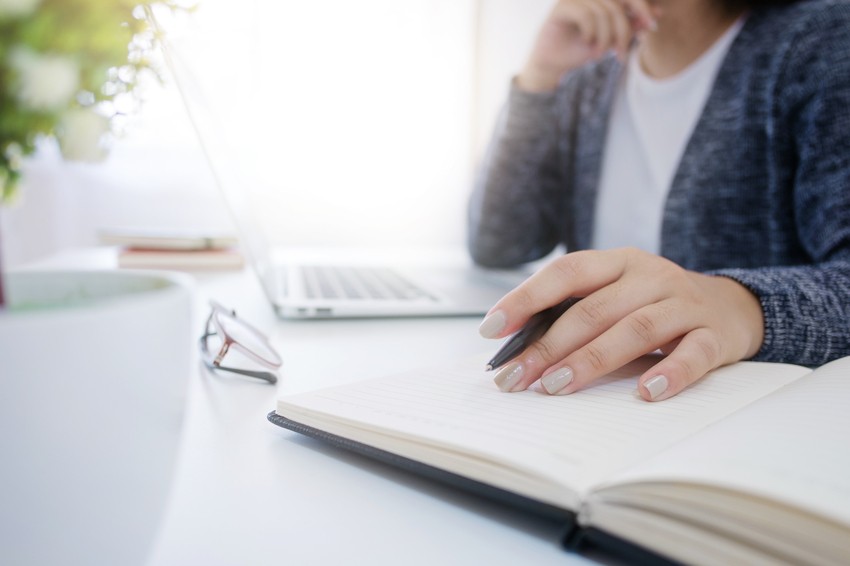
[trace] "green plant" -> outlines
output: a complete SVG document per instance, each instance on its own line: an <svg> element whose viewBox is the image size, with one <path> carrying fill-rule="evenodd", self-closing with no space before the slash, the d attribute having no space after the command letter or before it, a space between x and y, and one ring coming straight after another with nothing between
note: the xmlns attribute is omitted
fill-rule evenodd
<svg viewBox="0 0 850 566"><path fill-rule="evenodd" d="M158 32L151 17L154 9L178 10L189 8L182 0L0 0L0 205L12 198L20 182L22 158L33 153L40 137L55 136L65 157L77 160L96 161L104 157L109 136L119 117L133 111L138 102L134 94L141 73L151 69L151 56L157 45ZM2 263L0 265L0 311L5 305Z"/></svg>
<svg viewBox="0 0 850 566"><path fill-rule="evenodd" d="M118 117L133 111L137 103L134 92L140 73L151 68L151 55L156 46L156 32L147 16L151 7L180 8L177 0L142 1L138 0L0 0L0 202L12 197L19 183L21 159L34 151L39 137L55 135L65 158L92 161L103 158L106 143Z"/></svg>

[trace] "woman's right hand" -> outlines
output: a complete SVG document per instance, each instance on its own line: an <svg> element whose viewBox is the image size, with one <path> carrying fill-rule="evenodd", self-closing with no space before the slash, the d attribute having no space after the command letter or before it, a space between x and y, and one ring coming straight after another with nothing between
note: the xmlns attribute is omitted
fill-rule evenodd
<svg viewBox="0 0 850 566"><path fill-rule="evenodd" d="M558 0L541 28L534 48L523 70L517 78L518 88L531 92L547 92L555 88L563 74L601 57L606 53L613 50L621 57L625 56L636 34L641 31L656 29L656 16L648 0Z"/></svg>

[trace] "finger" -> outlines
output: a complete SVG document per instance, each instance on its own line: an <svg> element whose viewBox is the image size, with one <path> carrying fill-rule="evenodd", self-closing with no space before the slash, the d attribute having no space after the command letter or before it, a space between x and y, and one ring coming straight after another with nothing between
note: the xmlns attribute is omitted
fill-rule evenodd
<svg viewBox="0 0 850 566"><path fill-rule="evenodd" d="M640 30L647 30L654 31L657 27L657 20L655 11L647 0L622 0L627 12L630 13L633 27Z"/></svg>
<svg viewBox="0 0 850 566"><path fill-rule="evenodd" d="M615 0L574 0L566 4L560 13L561 17L575 25L579 31L579 36L584 43L594 49L596 53L601 53L615 45L617 37L613 18L618 14L629 25L623 7L617 4Z"/></svg>
<svg viewBox="0 0 850 566"><path fill-rule="evenodd" d="M554 8L550 20L556 25L565 28L573 28L578 32L578 36L582 42L588 45L592 45L596 40L596 33L595 18L592 10L587 0L570 0L572 1L558 3Z"/></svg>
<svg viewBox="0 0 850 566"><path fill-rule="evenodd" d="M632 313L646 306L661 302L667 297L667 290L659 285L647 285L635 284L627 274L623 277L592 293L578 302L561 317L554 326L551 335L542 337L542 348L547 348L546 341L558 339L567 353L574 351L596 338ZM554 363L558 360L551 360L550 364Z"/></svg>
<svg viewBox="0 0 850 566"><path fill-rule="evenodd" d="M632 26L628 18L623 5L616 0L598 0L606 9L612 31L612 35L610 48L614 49L620 56L624 56L628 50L634 36L635 31Z"/></svg>
<svg viewBox="0 0 850 566"><path fill-rule="evenodd" d="M515 359L522 367L522 377L511 385L513 390L525 389L544 374L560 368L563 364L553 368L567 356L585 346L632 313L646 306L660 301L663 297L658 285L631 285L626 281L620 279L582 299L561 316L543 336L521 353Z"/></svg>
<svg viewBox="0 0 850 566"><path fill-rule="evenodd" d="M622 276L626 263L625 255L616 250L607 251L586 251L567 254L554 260L506 295L490 310L479 328L480 334L486 338L498 338L506 336L521 328L534 314L554 305L571 296L585 296L617 280Z"/></svg>
<svg viewBox="0 0 850 566"><path fill-rule="evenodd" d="M631 313L613 325L606 331L543 372L541 384L549 394L568 394L583 388L598 378L608 374L629 362L651 352L681 336L693 327L688 313L676 308L676 300L667 300L645 306ZM571 378L566 382L566 372Z"/></svg>
<svg viewBox="0 0 850 566"><path fill-rule="evenodd" d="M593 21L595 28L595 41L593 44L594 51L598 54L605 52L612 44L613 31L609 15L604 3L594 0L588 0L587 5L593 16Z"/></svg>
<svg viewBox="0 0 850 566"><path fill-rule="evenodd" d="M681 337L673 341L660 347L659 349L664 356L668 355L674 351L677 346L681 343Z"/></svg>
<svg viewBox="0 0 850 566"><path fill-rule="evenodd" d="M707 328L700 328L687 333L673 352L641 376L638 387L639 394L648 401L660 401L672 397L700 379L707 373L723 364L723 351L722 344L717 333Z"/></svg>
<svg viewBox="0 0 850 566"><path fill-rule="evenodd" d="M521 353L509 366L498 371L493 381L504 391L522 391L542 377L544 389L551 394L558 393L569 384L570 389L562 393L570 393L632 360L659 347L682 334L689 328L686 321L680 321L678 327L670 314L674 300L655 301L646 299L655 287L631 287L617 282L580 301L569 310L538 340ZM620 292L611 290L619 287L630 288L623 301L614 300ZM577 374L581 379L572 381Z"/></svg>

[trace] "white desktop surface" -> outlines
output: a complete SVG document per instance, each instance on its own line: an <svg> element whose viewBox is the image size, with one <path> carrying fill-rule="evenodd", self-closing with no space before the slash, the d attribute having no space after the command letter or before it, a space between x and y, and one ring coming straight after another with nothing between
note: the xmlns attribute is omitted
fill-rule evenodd
<svg viewBox="0 0 850 566"><path fill-rule="evenodd" d="M478 318L288 321L277 320L251 271L198 274L198 333L205 319L207 299L214 298L269 334L285 361L277 387L239 377L212 375L199 366L191 377L183 444L168 508L150 561L150 565L359 564L591 564L587 559L566 552L559 546L560 526L321 443L268 423L266 417L281 395L394 373L409 367L436 366L445 360L492 351L498 345L477 336ZM103 251L72 254L41 264L46 267L107 267L114 264L114 254Z"/></svg>

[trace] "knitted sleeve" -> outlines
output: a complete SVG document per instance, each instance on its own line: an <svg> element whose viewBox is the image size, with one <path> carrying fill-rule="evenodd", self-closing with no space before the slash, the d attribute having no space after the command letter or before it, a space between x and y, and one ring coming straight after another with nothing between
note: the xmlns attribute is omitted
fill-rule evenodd
<svg viewBox="0 0 850 566"><path fill-rule="evenodd" d="M760 300L765 316L765 340L755 359L817 366L838 357L850 355L850 31L850 3L836 2L799 26L777 85L774 115L788 124L797 152L794 201L798 237L813 262L809 265L752 269L728 269L713 272L734 279L750 289Z"/></svg>
<svg viewBox="0 0 850 566"><path fill-rule="evenodd" d="M564 182L558 168L557 146L559 135L556 125L555 109L559 94L530 94L513 87L478 175L469 206L468 231L468 245L471 256L476 263L489 267L511 267L543 257L557 245L567 215L555 204L563 201L554 194L564 190Z"/></svg>

